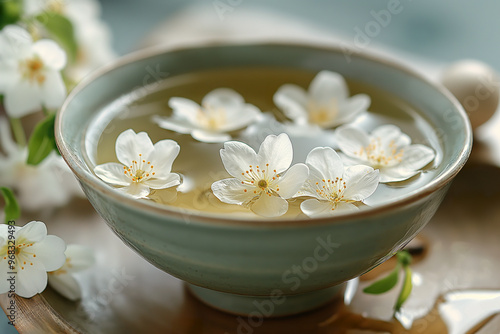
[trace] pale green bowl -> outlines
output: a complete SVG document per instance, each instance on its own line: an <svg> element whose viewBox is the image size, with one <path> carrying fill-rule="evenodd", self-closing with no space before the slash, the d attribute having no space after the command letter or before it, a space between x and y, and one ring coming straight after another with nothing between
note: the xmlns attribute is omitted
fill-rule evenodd
<svg viewBox="0 0 500 334"><path fill-rule="evenodd" d="M218 308L235 313L248 314L256 312L266 316L279 316L312 309L328 301L337 291L340 284L368 271L386 260L408 243L426 225L440 204L452 179L467 161L471 148L471 130L468 118L456 100L445 90L403 67L371 56L350 53L350 63L339 49L299 45L266 44L262 45L221 45L187 49L143 51L125 58L91 77L72 92L57 117L56 131L57 143L62 155L79 180L89 200L111 228L123 241L155 266L189 283L192 291L202 300ZM84 161L83 139L85 128L101 108L144 84L147 69L159 68L171 76L207 69L252 65L284 67L318 71L327 69L339 72L350 79L375 86L402 99L423 112L443 140L443 158L436 177L423 187L391 203L352 214L331 218L285 221L239 220L222 216L218 218L186 213L172 208L134 200L112 189L93 174ZM147 83L151 84L161 77L148 76Z"/></svg>

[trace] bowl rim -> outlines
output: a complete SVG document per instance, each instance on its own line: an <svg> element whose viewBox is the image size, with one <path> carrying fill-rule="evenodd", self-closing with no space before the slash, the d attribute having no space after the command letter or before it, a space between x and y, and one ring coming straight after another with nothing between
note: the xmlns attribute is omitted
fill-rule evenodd
<svg viewBox="0 0 500 334"><path fill-rule="evenodd" d="M128 64L167 53L215 47L277 47L281 46L286 47L308 48L339 53L345 52L346 47L335 46L318 43L271 41L267 41L259 43L211 41L203 44L180 46L155 46L139 50L123 56L115 61L96 70L82 80L70 93L57 113L55 124L55 135L57 147L66 163L78 179L90 186L104 196L110 197L114 200L148 214L155 214L168 218L172 221L176 218L192 223L241 226L258 226L266 228L303 225L304 226L338 224L374 216L415 203L447 185L458 173L466 163L472 150L472 129L468 116L459 102L445 87L426 78L405 65L394 60L365 50L353 50L352 56L387 66L413 77L427 84L443 95L452 103L465 125L465 139L460 153L457 159L437 177L416 191L395 201L355 212L342 214L332 217L277 219L259 217L255 219L232 217L227 218L220 214L202 214L195 210L189 211L165 205L162 206L138 200L114 190L85 168L71 151L62 134L62 120L67 112L68 106L79 93L98 78L110 72Z"/></svg>

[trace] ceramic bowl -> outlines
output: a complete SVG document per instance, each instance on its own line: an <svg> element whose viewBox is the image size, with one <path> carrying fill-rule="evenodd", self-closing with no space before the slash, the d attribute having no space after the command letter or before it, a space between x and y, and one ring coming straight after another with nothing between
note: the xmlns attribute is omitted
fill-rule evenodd
<svg viewBox="0 0 500 334"><path fill-rule="evenodd" d="M57 144L62 155L80 182L88 199L114 232L127 244L153 265L188 283L193 293L203 301L217 308L238 314L261 314L267 317L291 314L315 308L331 299L341 284L366 272L385 261L417 235L435 213L453 178L466 162L471 149L471 128L466 115L455 99L443 88L426 80L402 66L365 54L349 53L347 58L342 50L327 47L283 44L263 44L259 45L214 45L195 48L143 51L125 58L87 79L71 93L57 117L56 126ZM347 78L375 86L405 101L421 111L439 135L443 149L443 159L434 178L422 187L392 202L355 213L330 218L294 220L238 220L226 216L214 217L194 213L189 215L175 208L132 199L114 190L95 176L85 162L84 141L85 129L101 108L144 84L146 70L158 68L172 76L201 70L240 66L262 66L295 68L318 72L325 69L339 72ZM148 75L148 84L161 80L161 76Z"/></svg>

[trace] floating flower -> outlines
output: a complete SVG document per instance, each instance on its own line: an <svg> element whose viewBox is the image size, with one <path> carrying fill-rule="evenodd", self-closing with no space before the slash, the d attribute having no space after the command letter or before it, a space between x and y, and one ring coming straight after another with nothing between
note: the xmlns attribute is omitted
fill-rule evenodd
<svg viewBox="0 0 500 334"><path fill-rule="evenodd" d="M258 108L253 105L245 103L243 97L233 90L225 88L219 88L209 93L203 98L201 106L194 102L186 98L174 97L169 100L169 105L173 110L173 116L168 118L162 117L155 117L154 120L162 128L185 134L190 134L195 139L202 142L222 142L232 139L228 132L242 129L255 121L260 112Z"/></svg>
<svg viewBox="0 0 500 334"><path fill-rule="evenodd" d="M81 298L81 288L78 282L75 278L73 274L84 270L92 266L95 262L95 258L93 250L84 246L71 244L67 246L67 248L65 252L66 260L63 266L57 270L48 273L48 282L51 287L70 300L75 301Z"/></svg>
<svg viewBox="0 0 500 334"><path fill-rule="evenodd" d="M4 224L0 225L0 293L5 293L11 291L11 283L15 286L15 293L19 296L26 298L32 298L36 293L40 293L47 287L47 272L56 270L62 267L66 259L64 254L66 247L65 242L59 237L52 235L47 235L47 230L45 224L37 221L33 221L22 227L10 226ZM15 245L12 249L13 243L15 240Z"/></svg>
<svg viewBox="0 0 500 334"><path fill-rule="evenodd" d="M331 128L352 121L370 106L370 97L364 94L360 94L350 97L347 85L344 79L340 74L329 71L321 71L312 81L307 92L303 88L293 84L286 84L280 87L274 96L274 102L285 114L289 118L300 125L307 126L315 125L324 128Z"/></svg>
<svg viewBox="0 0 500 334"><path fill-rule="evenodd" d="M54 41L45 39L40 40L34 43L28 32L20 27L8 24L0 33L0 68L2 72L0 79L0 94L4 94L4 104L6 111L10 117L18 118L34 112L40 111L42 107L53 109L60 107L66 95L66 89L60 71L66 66L66 54Z"/></svg>
<svg viewBox="0 0 500 334"><path fill-rule="evenodd" d="M364 164L380 170L380 182L384 183L401 181L406 180L419 173L419 170L431 162L435 157L435 151L425 145L415 144L411 145L411 139L396 126L392 125L383 125L372 131L371 135L360 129L349 125L345 125L336 130L336 137L338 146L345 155L345 162L349 164Z"/></svg>
<svg viewBox="0 0 500 334"><path fill-rule="evenodd" d="M285 133L278 136L268 135L261 145L258 153L244 143L233 141L225 143L221 153L222 161L227 171L233 178L221 180L212 184L212 191L217 198L225 203L242 205L248 207L256 214L267 217L273 217L280 216L286 213L288 209L287 199L291 198L300 188L308 176L308 167L302 163L290 167L293 157L293 151L291 141Z"/></svg>
<svg viewBox="0 0 500 334"><path fill-rule="evenodd" d="M35 166L26 164L28 154L28 150L17 145L12 138L8 122L4 117L0 117L0 148L3 153L0 153L0 184L8 187L16 191L17 198L24 210L44 210L62 206L68 203L73 196L85 197L75 178L62 158L54 153L50 155L39 164Z"/></svg>
<svg viewBox="0 0 500 334"><path fill-rule="evenodd" d="M153 144L147 133L143 132L136 134L132 129L128 129L119 135L116 141L115 149L117 158L120 163L106 163L95 167L94 171L96 175L104 181L115 186L119 186L118 190L128 194L135 198L146 198L150 193L150 189L166 189L180 184L180 175L171 172L173 162L178 155L180 150L179 146L174 140L162 140L153 145Z"/></svg>
<svg viewBox="0 0 500 334"><path fill-rule="evenodd" d="M309 168L309 177L302 189L298 192L296 196L307 196L314 197L314 199L308 199L301 203L301 210L307 215L311 217L332 215L342 212L355 211L359 209L354 203L362 201L374 193L379 183L379 172L370 167L361 165L347 167L345 168L339 155L331 148L325 148L319 147L312 150L308 155L306 159L306 163Z"/></svg>

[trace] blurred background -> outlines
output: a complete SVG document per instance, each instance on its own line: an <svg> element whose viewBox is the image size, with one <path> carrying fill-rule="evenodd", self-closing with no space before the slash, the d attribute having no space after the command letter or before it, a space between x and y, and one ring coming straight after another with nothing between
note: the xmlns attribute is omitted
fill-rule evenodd
<svg viewBox="0 0 500 334"><path fill-rule="evenodd" d="M349 45L355 44L353 40L362 31L370 39L369 46L385 45L420 57L438 62L449 62L465 58L475 58L486 62L500 70L500 25L497 17L500 12L500 2L493 0L470 1L466 0L444 0L439 2L430 0L374 0L366 1L330 0L317 0L309 2L297 0L144 0L101 0L103 9L103 19L110 25L113 35L113 48L121 55L133 50L144 43L143 38L163 24L172 30L164 32L170 38L183 33L167 22L182 18L189 31L203 34L212 29L226 35L232 34L235 29L244 34L242 23L246 23L248 32L264 28L258 18L265 18L265 28L269 27L269 18L276 17L276 30L283 30L279 25L284 20L291 24L289 28L305 27L344 38ZM391 6L395 9L390 18L384 22L383 15L379 15L380 22L378 32L375 24L369 23L376 20L377 13L387 11ZM253 19L241 20L244 15ZM269 15L255 15L262 11ZM267 30L271 34L276 32Z"/></svg>
<svg viewBox="0 0 500 334"><path fill-rule="evenodd" d="M143 47L162 44L188 44L217 39L241 41L274 38L291 40L320 41L357 50L378 50L412 66L432 77L434 73L429 73L454 61L470 57L483 61L500 71L500 24L497 17L500 12L500 2L496 0L444 0L439 2L430 0L372 0L368 1L326 0L305 1L299 0L100 0L102 8L102 20L109 25L112 35L112 47L118 55L123 55ZM0 333L17 333L6 321L0 321Z"/></svg>

